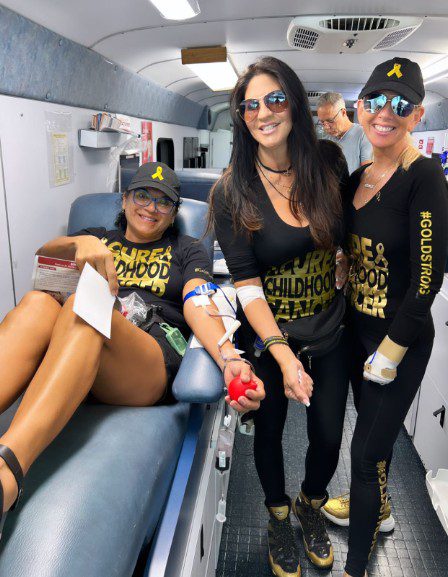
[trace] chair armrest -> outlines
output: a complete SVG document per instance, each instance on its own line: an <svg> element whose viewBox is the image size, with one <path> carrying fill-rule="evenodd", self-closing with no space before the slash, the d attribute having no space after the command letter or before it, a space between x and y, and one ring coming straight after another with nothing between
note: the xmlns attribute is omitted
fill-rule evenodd
<svg viewBox="0 0 448 577"><path fill-rule="evenodd" d="M223 394L224 390L224 383L222 374L219 368L204 348L190 348L189 345L182 361L178 372L174 380L172 390L175 398L179 401L191 403L212 403L218 401Z"/></svg>

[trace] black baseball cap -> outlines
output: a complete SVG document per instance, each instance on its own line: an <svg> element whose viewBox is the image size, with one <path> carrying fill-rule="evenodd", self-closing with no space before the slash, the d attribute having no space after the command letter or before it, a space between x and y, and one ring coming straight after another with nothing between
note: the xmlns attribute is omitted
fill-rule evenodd
<svg viewBox="0 0 448 577"><path fill-rule="evenodd" d="M179 202L180 198L180 183L177 176L173 170L165 164L161 162L148 162L140 166L134 175L126 191L131 191L140 188L148 187L157 189L166 194L169 198L175 202Z"/></svg>
<svg viewBox="0 0 448 577"><path fill-rule="evenodd" d="M359 95L360 100L366 96L366 95L383 90L389 90L400 95L413 104L420 104L423 100L425 95L425 91L422 74L420 67L417 63L405 58L393 58L376 66L366 84Z"/></svg>

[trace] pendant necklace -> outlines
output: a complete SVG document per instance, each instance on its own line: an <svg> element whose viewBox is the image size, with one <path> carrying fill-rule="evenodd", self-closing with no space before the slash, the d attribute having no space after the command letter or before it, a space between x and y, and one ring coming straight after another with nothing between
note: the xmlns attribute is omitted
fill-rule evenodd
<svg viewBox="0 0 448 577"><path fill-rule="evenodd" d="M304 207L303 206L302 202L294 200L282 193L277 187L267 176L264 172L261 167L262 166L258 158L257 159L257 163L259 164L259 168L261 173L266 180L274 189L274 190L284 198L291 202L291 201L297 204L302 207ZM292 187L292 185L288 187L290 192L292 188Z"/></svg>
<svg viewBox="0 0 448 577"><path fill-rule="evenodd" d="M273 173L288 176L292 174L291 170L292 166L291 164L287 169L281 170L277 170L270 167L262 163L258 156L257 157L256 159L260 166L264 168L266 170Z"/></svg>
<svg viewBox="0 0 448 577"><path fill-rule="evenodd" d="M376 187L379 183L388 173L392 168L396 168L396 164L390 167L385 171L379 177L374 183L370 183L365 180L362 187L372 190L376 188ZM380 202L381 196L381 189L375 194L377 202ZM366 204L372 199L370 198L366 198L368 199L364 200L364 204ZM368 168L364 173L365 176L368 176L367 172ZM374 164L370 165L371 166Z"/></svg>

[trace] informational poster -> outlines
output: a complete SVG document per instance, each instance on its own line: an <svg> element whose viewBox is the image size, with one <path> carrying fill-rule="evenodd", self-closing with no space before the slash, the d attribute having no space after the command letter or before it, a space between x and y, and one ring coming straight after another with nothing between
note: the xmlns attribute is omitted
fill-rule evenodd
<svg viewBox="0 0 448 577"><path fill-rule="evenodd" d="M51 188L61 186L73 182L72 150L71 141L71 128L72 122L71 113L65 113L45 112L46 121L47 143L49 178Z"/></svg>
<svg viewBox="0 0 448 577"><path fill-rule="evenodd" d="M153 149L152 126L152 121L142 121L141 126L142 155L142 163L150 162L153 161Z"/></svg>
<svg viewBox="0 0 448 577"><path fill-rule="evenodd" d="M53 162L54 182L54 186L60 186L70 182L69 152L68 145L68 137L67 133L51 133L52 145L52 149L51 153Z"/></svg>

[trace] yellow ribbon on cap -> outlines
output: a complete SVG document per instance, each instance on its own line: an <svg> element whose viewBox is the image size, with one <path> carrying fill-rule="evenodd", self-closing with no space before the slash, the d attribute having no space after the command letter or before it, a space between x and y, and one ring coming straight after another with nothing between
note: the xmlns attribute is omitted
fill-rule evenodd
<svg viewBox="0 0 448 577"><path fill-rule="evenodd" d="M394 64L393 68L386 74L390 77L393 76L394 74L398 77L396 78L400 78L403 74L401 71L401 64L397 64L399 63L395 64Z"/></svg>
<svg viewBox="0 0 448 577"><path fill-rule="evenodd" d="M160 180L164 180L163 173L162 175L163 168L162 166L158 166L156 172L152 174L152 179L158 178Z"/></svg>

